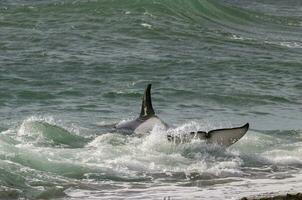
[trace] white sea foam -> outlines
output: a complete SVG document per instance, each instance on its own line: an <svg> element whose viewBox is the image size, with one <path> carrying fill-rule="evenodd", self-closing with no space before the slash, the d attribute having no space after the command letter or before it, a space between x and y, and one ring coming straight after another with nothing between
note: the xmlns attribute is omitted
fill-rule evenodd
<svg viewBox="0 0 302 200"><path fill-rule="evenodd" d="M280 42L280 45L285 47L292 48L302 48L302 44L300 44L296 42Z"/></svg>
<svg viewBox="0 0 302 200"><path fill-rule="evenodd" d="M129 188L112 192L106 191L91 191L82 189L72 189L65 191L70 197L77 198L83 198L89 196L88 199L92 199L102 197L102 199L121 199L125 198L130 199L173 199L177 200L184 199L198 199L206 197L206 199L212 200L223 199L227 199L234 200L239 199L245 196L269 196L287 193L291 193L300 192L299 189L302 188L302 176L298 175L298 176L291 178L281 180L261 179L238 179L238 180L215 185L196 187L199 185L189 187L185 187L168 184L170 185L144 188Z"/></svg>
<svg viewBox="0 0 302 200"><path fill-rule="evenodd" d="M302 48L302 44L297 42L285 41L280 42L270 41L265 41L266 44L278 45L279 46L290 48L297 49Z"/></svg>
<svg viewBox="0 0 302 200"><path fill-rule="evenodd" d="M146 28L151 29L152 27L152 25L147 23L141 23L141 27L142 26Z"/></svg>
<svg viewBox="0 0 302 200"><path fill-rule="evenodd" d="M142 137L128 136L115 133L107 133L97 136L82 148L71 149L36 146L16 145L13 150L13 154L7 156L14 161L14 157L21 159L21 163L25 164L30 168L36 168L62 176L70 170L78 176L82 176L81 184L99 184L100 180L110 180L113 185L115 180L123 180L123 186L127 185L128 181L137 180L144 187L132 189L130 183L128 188L121 190L107 189L102 192L93 192L89 190L68 188L65 193L72 197L84 198L86 194L91 198L97 198L101 196L105 199L117 198L124 195L128 198L135 199L143 199L169 197L174 199L193 198L205 196L209 199L225 198L229 199L277 190L287 191L293 188L293 180L301 180L290 172L282 171L288 165L301 164L301 149L298 143L287 148L285 144L278 149L276 144L280 144L283 140L261 132L249 131L246 136L231 148L226 149L219 146L205 144L203 141L195 140L185 144L173 144L166 139L167 134L184 134L189 131L208 130L221 127L210 123L191 121L166 131L155 125L151 133ZM263 173L262 178L255 180L248 178L259 172ZM160 181L169 179L174 180L169 186ZM22 130L22 124L18 134L22 136L26 135L26 130ZM258 167L263 159L267 168ZM182 187L181 184L190 184L192 187ZM31 118L24 122L31 122L38 118ZM276 164L278 167L276 172L271 172ZM6 147L2 147L0 154L4 153ZM287 184L287 188L282 188L282 184ZM281 181L275 181L278 177ZM152 185L158 182L158 186ZM4 132L10 135L12 133Z"/></svg>
<svg viewBox="0 0 302 200"><path fill-rule="evenodd" d="M243 40L241 41L248 40L255 40L253 38L245 37L235 34L232 34L231 39L236 40Z"/></svg>

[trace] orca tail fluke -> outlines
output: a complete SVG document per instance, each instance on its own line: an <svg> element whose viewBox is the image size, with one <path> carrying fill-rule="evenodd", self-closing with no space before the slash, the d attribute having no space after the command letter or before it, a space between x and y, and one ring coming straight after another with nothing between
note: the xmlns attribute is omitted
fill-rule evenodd
<svg viewBox="0 0 302 200"><path fill-rule="evenodd" d="M145 90L142 102L141 111L140 116L138 117L143 118L147 118L155 115L155 114L154 110L152 106L151 93L151 84L148 84Z"/></svg>
<svg viewBox="0 0 302 200"><path fill-rule="evenodd" d="M249 128L249 123L246 123L246 124L240 127L229 128L210 130L212 131L206 132L202 131L192 132L190 134L186 134L186 136L182 138L181 138L177 136L169 135L167 136L169 141L172 141L176 143L190 142L193 138L204 140L208 143L211 144L216 144L227 147L235 143L241 138L245 135Z"/></svg>
<svg viewBox="0 0 302 200"><path fill-rule="evenodd" d="M249 128L249 123L246 123L246 124L240 127L228 128L224 129L220 129L212 130L208 132L209 138L208 142L211 143L215 143L224 146L229 146L235 143L241 138L243 137L248 130Z"/></svg>

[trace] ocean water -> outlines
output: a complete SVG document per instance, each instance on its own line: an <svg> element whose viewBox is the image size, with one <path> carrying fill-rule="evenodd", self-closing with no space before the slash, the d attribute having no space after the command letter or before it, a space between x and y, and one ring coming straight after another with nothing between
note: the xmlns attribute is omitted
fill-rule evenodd
<svg viewBox="0 0 302 200"><path fill-rule="evenodd" d="M270 193L301 192L302 186L302 2L298 0L283 1L279 0L251 1L243 0L105 0L1 0L0 5L0 199L220 199L237 199L241 197ZM179 145L167 142L166 132L155 127L149 135L142 137L119 134L112 129L112 125L136 117L140 113L141 100L144 89L148 83L152 83L153 106L158 116L173 127L168 131L183 134L192 131L237 126L250 122L250 130L240 141L228 148L205 144L202 140Z"/></svg>

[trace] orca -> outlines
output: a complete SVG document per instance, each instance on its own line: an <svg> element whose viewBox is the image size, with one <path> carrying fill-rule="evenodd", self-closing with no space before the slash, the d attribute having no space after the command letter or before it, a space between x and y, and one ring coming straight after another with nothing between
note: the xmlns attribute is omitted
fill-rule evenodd
<svg viewBox="0 0 302 200"><path fill-rule="evenodd" d="M170 127L156 115L152 105L151 92L151 84L148 84L145 90L142 100L141 111L139 117L133 120L120 123L115 125L114 129L129 133L134 133L139 135L144 134L151 132L154 127L157 126L165 131ZM209 144L217 144L223 146L230 146L236 142L245 135L249 128L249 123L247 123L240 127L229 128L217 129L206 132L202 131L192 132L185 134L181 136L177 135L167 134L167 140L178 144L181 143L189 142L195 139L205 140Z"/></svg>
<svg viewBox="0 0 302 200"><path fill-rule="evenodd" d="M151 84L148 84L145 90L144 95L142 100L141 111L139 117L133 120L125 122L120 123L116 125L115 126L116 129L128 132L130 133L133 132L137 134L144 134L150 132L156 125L165 130L168 128L168 125L158 117L155 113L152 105L151 94Z"/></svg>

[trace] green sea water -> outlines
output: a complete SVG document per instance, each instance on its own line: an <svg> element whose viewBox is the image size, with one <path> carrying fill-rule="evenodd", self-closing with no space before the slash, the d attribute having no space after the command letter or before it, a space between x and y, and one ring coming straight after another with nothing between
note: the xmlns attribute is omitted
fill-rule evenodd
<svg viewBox="0 0 302 200"><path fill-rule="evenodd" d="M184 199L237 199L243 196L272 192L301 192L302 184L302 31L302 2L298 0L283 1L279 0L252 1L242 0L69 0L62 1L49 0L1 0L0 5L0 199ZM137 117L140 111L142 94L147 83L152 83L153 106L157 115L173 127L170 131L180 133L241 125L250 122L250 130L239 142L227 149L217 146L206 145L201 140L181 145L170 144L166 139L166 132L155 128L147 137L135 137L117 133L110 127L114 124Z"/></svg>

